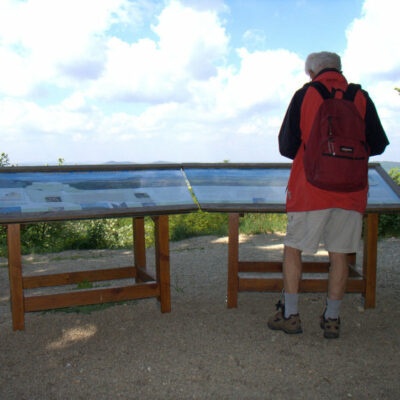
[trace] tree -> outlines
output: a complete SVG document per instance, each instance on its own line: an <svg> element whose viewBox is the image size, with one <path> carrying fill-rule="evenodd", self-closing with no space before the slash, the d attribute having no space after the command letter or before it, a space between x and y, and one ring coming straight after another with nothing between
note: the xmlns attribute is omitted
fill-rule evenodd
<svg viewBox="0 0 400 400"><path fill-rule="evenodd" d="M10 165L9 158L7 154L3 152L3 153L0 154L0 167L10 166L8 165Z"/></svg>

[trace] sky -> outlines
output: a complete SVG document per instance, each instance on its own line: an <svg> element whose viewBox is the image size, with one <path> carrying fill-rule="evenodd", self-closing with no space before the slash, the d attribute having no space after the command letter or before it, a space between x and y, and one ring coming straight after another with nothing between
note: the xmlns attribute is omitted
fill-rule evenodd
<svg viewBox="0 0 400 400"><path fill-rule="evenodd" d="M371 158L371 161L400 161L400 95L393 89L400 86L400 35L398 29L400 6L399 0L156 0L0 0L0 153L7 153L11 163L22 165L54 164L60 157L68 164L100 164L113 161L142 163L163 162L288 162L279 153L277 139L281 123L293 93L309 80L304 71L304 63L308 53L325 50L338 53L342 58L343 70L348 81L360 83L373 99L391 144L383 155Z"/></svg>

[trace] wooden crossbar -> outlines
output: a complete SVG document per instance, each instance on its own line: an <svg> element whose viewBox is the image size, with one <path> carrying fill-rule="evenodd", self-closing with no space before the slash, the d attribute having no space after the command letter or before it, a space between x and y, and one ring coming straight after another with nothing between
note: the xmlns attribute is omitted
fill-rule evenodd
<svg viewBox="0 0 400 400"><path fill-rule="evenodd" d="M238 266L239 272L282 272L282 262L254 261L239 261ZM329 262L303 262L303 272L308 273L316 273L320 272L327 273L329 270Z"/></svg>
<svg viewBox="0 0 400 400"><path fill-rule="evenodd" d="M282 273L282 262L264 261L238 261L238 272L248 272L271 273ZM328 273L330 264L329 262L302 262L302 269L303 273ZM356 276L361 277L362 275L357 271L353 265L349 264L349 276Z"/></svg>
<svg viewBox="0 0 400 400"><path fill-rule="evenodd" d="M122 279L135 278L136 274L136 269L133 265L128 267L112 268L108 269L92 270L54 274L23 276L23 289L29 289L41 287L50 287L73 284L82 282L86 280L89 282L104 281Z"/></svg>
<svg viewBox="0 0 400 400"><path fill-rule="evenodd" d="M283 280L280 278L262 278L258 277L252 278L245 278L239 277L238 290L241 291L253 291L264 292L262 291L279 292L283 290ZM300 281L299 290L302 292L326 292L328 289L328 279L319 277L314 277L310 279L304 278ZM356 278L354 279L348 279L346 287L346 292L357 293L363 292L365 288L365 283L362 278Z"/></svg>
<svg viewBox="0 0 400 400"><path fill-rule="evenodd" d="M158 296L160 292L158 284L154 282L152 283L145 283L132 286L83 290L81 291L67 292L54 294L33 296L24 296L24 307L26 312L53 309L73 306L95 304L152 297Z"/></svg>

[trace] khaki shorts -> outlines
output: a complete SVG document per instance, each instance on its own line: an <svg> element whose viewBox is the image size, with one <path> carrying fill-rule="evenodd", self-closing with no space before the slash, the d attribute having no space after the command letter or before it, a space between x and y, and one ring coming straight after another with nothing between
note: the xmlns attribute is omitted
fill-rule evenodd
<svg viewBox="0 0 400 400"><path fill-rule="evenodd" d="M287 235L284 241L285 245L295 248L307 253L313 253L317 252L320 242L324 243L324 247L328 252L347 253L357 252L360 247L360 243L362 228L362 214L358 212L335 208L304 212L292 212L288 213Z"/></svg>

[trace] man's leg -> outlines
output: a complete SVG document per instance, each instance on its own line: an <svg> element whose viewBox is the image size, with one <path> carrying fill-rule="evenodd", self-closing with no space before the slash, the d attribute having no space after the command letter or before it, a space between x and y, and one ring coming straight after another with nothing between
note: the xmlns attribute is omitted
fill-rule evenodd
<svg viewBox="0 0 400 400"><path fill-rule="evenodd" d="M285 293L293 294L297 294L299 290L299 285L301 278L302 269L301 256L301 250L292 247L286 246L284 247L283 268L283 276Z"/></svg>
<svg viewBox="0 0 400 400"><path fill-rule="evenodd" d="M347 255L342 253L329 252L330 260L331 264L329 274L328 294L325 313L321 317L320 325L324 332L324 337L328 339L338 338L340 334L340 325L339 310L345 291L348 274Z"/></svg>
<svg viewBox="0 0 400 400"><path fill-rule="evenodd" d="M341 253L337 253L329 252L330 261L329 282L328 289L327 308L325 312L325 318L337 319L339 315L339 308L343 299L345 291L347 281L348 277L348 272L347 254Z"/></svg>
<svg viewBox="0 0 400 400"><path fill-rule="evenodd" d="M291 315L295 315L298 314L298 297L299 285L301 278L302 269L301 256L301 251L292 247L286 246L284 247L283 268L284 294L284 298L285 308L284 317L287 318Z"/></svg>
<svg viewBox="0 0 400 400"><path fill-rule="evenodd" d="M329 279L327 307L325 318L336 319L338 318L340 304L344 296L349 272L348 266L347 253L355 252L359 249L362 227L362 214L354 211L339 209L332 209L329 220L326 225L324 233L324 241L329 253L331 267L329 273Z"/></svg>
<svg viewBox="0 0 400 400"><path fill-rule="evenodd" d="M298 292L302 269L301 258L301 251L292 247L285 246L284 250L283 265L284 295L284 312L283 312L280 301L277 305L278 311L268 321L269 328L275 330L283 330L285 333L294 334L302 333L301 322L298 313Z"/></svg>
<svg viewBox="0 0 400 400"><path fill-rule="evenodd" d="M347 281L349 272L347 258L347 254L329 252L330 264L328 293L328 298L334 300L342 300L344 296Z"/></svg>

